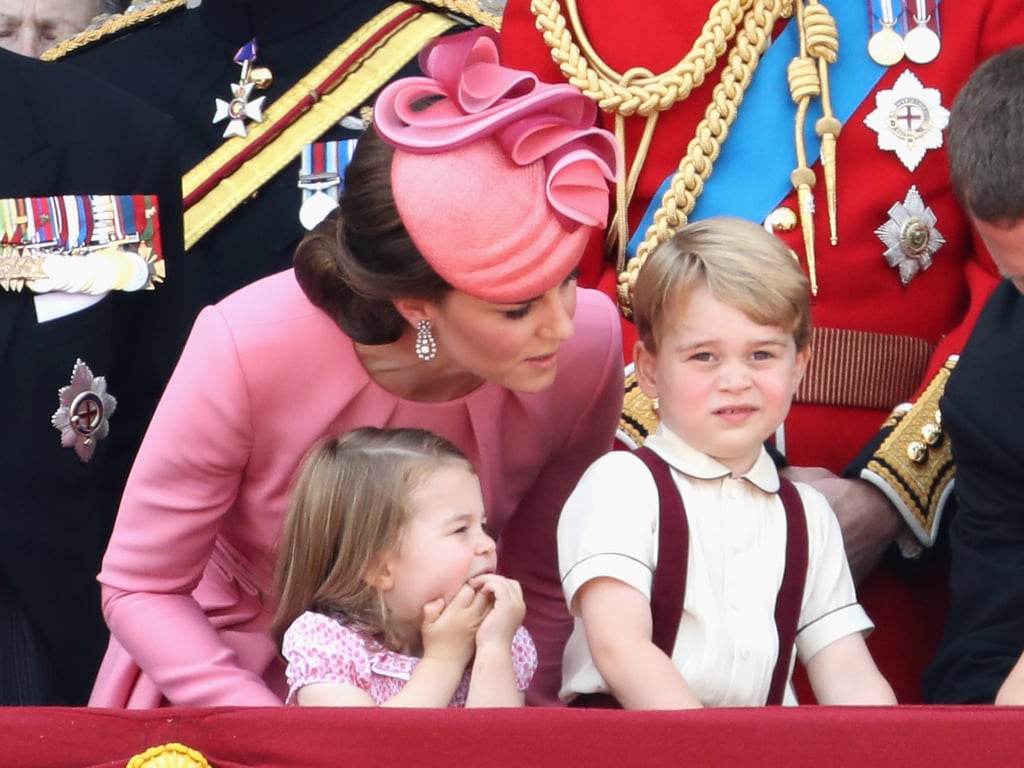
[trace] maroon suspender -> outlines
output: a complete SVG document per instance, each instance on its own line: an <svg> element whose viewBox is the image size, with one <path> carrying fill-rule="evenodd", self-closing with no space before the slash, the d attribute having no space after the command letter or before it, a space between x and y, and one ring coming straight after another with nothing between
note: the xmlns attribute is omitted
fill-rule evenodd
<svg viewBox="0 0 1024 768"><path fill-rule="evenodd" d="M670 466L647 447L640 447L633 453L645 463L653 475L657 487L659 499L659 518L658 563L653 576L651 592L652 642L671 659L683 612L686 587L689 543L688 526L682 498L672 478Z"/></svg>
<svg viewBox="0 0 1024 768"><path fill-rule="evenodd" d="M651 597L652 623L652 641L671 658L684 606L688 552L688 525L681 495L672 478L670 466L649 448L642 447L633 452L650 468L658 489L660 510L658 563L653 578ZM780 495L785 511L787 528L784 572L776 602L774 616L779 639L779 649L766 704L780 705L783 699L797 631L808 565L808 538L804 508L796 487L787 479L780 477Z"/></svg>
<svg viewBox="0 0 1024 768"><path fill-rule="evenodd" d="M782 705L798 624L808 565L808 541L806 519L803 505L796 487L786 478L780 477L780 495L785 510L787 526L786 550L784 572L776 602L774 616L779 639L778 657L773 672L767 701L767 705Z"/></svg>

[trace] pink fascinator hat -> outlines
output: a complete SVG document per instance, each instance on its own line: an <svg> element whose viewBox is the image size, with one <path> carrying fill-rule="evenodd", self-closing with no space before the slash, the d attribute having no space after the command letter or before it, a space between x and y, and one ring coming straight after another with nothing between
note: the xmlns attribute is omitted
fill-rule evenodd
<svg viewBox="0 0 1024 768"><path fill-rule="evenodd" d="M597 107L570 84L547 85L528 72L502 67L494 31L483 28L435 40L421 52L419 62L425 76L394 81L379 94L373 114L377 133L396 149L391 168L391 181L398 212L416 247L439 275L456 288L488 302L516 303L540 296L569 277L593 228L606 225L609 202L608 184L617 178L622 164L621 151L612 134L594 125Z"/></svg>

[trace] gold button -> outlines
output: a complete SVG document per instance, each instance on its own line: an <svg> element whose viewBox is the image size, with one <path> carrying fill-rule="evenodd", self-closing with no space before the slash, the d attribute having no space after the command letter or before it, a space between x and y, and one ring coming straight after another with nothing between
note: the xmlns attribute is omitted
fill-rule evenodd
<svg viewBox="0 0 1024 768"><path fill-rule="evenodd" d="M782 206L772 211L764 222L772 231L787 232L792 231L798 225L798 219L796 213L787 207Z"/></svg>
<svg viewBox="0 0 1024 768"><path fill-rule="evenodd" d="M916 441L909 443L907 450L907 455L910 460L916 463L922 463L926 461L928 452L926 447L923 443Z"/></svg>
<svg viewBox="0 0 1024 768"><path fill-rule="evenodd" d="M930 446L936 445L940 440L942 436L942 430L937 424L925 424L921 429L922 436L926 444Z"/></svg>

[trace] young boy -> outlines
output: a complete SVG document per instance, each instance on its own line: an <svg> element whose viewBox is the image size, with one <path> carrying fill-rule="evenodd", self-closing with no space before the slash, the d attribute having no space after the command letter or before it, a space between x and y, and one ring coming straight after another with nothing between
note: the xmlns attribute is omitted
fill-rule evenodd
<svg viewBox="0 0 1024 768"><path fill-rule="evenodd" d="M643 393L657 400L661 424L640 451L608 453L590 467L565 505L558 527L559 562L565 595L577 622L564 656L562 699L574 705L649 709L781 703L788 688L794 642L819 702L829 704L896 703L892 690L876 668L862 637L873 626L856 599L837 522L825 499L808 486L784 485L763 444L784 419L808 361L811 332L808 284L790 250L760 227L738 219L716 218L689 225L651 255L638 276L633 306L639 339L633 354Z"/></svg>

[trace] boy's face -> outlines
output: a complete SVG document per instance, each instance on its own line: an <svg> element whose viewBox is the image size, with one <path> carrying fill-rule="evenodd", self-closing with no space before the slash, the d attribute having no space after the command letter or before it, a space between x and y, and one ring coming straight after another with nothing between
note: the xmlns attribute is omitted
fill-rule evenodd
<svg viewBox="0 0 1024 768"><path fill-rule="evenodd" d="M660 418L670 430L694 448L711 456L738 476L748 471L755 461L763 443L784 420L807 363L809 350L798 352L792 335L779 327L758 325L737 309L713 299L708 290L702 287L689 295L685 311L666 317L657 355L651 355L639 341L634 353L638 378L645 395L658 398Z"/></svg>
<svg viewBox="0 0 1024 768"><path fill-rule="evenodd" d="M974 225L989 251L1002 277L1011 280L1020 292L1024 293L1024 220L1009 225L995 224L973 219Z"/></svg>

